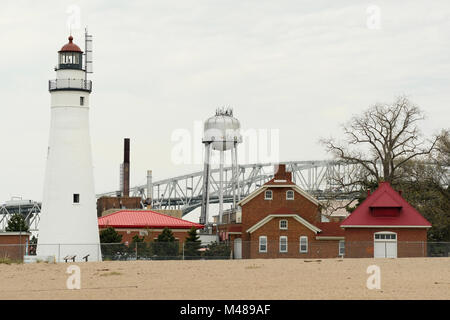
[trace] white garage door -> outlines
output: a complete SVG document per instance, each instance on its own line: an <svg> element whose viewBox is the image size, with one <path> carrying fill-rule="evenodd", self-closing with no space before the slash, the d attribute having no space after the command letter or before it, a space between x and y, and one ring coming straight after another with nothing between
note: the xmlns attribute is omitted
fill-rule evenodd
<svg viewBox="0 0 450 320"><path fill-rule="evenodd" d="M374 258L397 258L397 237L396 233L392 232L378 232L374 234Z"/></svg>

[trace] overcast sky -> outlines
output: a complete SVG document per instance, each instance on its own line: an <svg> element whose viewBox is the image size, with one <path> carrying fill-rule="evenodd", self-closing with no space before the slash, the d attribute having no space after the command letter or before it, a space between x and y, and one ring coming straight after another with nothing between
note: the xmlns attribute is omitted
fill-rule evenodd
<svg viewBox="0 0 450 320"><path fill-rule="evenodd" d="M122 161L123 137L131 138L131 185L145 183L146 169L153 169L154 181L200 169L199 165L177 164L172 161L172 134L179 129L193 131L195 123L213 115L216 108L225 105L231 106L244 129L279 129L279 160L317 160L330 158L318 142L321 137L341 136L340 125L375 102L392 102L397 95L407 95L426 112L427 118L422 124L424 135L430 135L448 126L450 117L450 4L449 0L419 1L270 1L161 0L155 1L15 1L1 0L0 5L0 87L1 107L0 128L1 150L0 181L0 204L15 196L41 201L50 121L50 97L47 80L55 78L54 67L57 61L57 51L66 43L69 32L67 27L68 7L79 6L82 28L87 24L94 40L94 58L93 91L91 97L90 122L96 192L117 190L119 183L119 166ZM76 43L83 49L83 28L72 31ZM193 143L200 145L201 141L197 138Z"/></svg>

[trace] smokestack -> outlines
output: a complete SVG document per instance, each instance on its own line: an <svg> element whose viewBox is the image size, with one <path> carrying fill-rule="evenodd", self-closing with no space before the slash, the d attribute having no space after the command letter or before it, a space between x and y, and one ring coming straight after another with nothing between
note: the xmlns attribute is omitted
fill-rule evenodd
<svg viewBox="0 0 450 320"><path fill-rule="evenodd" d="M124 152L123 173L123 197L129 197L130 179L130 139L125 137L124 142Z"/></svg>
<svg viewBox="0 0 450 320"><path fill-rule="evenodd" d="M147 208L150 209L151 207L151 203L153 195L153 191L152 174L152 170L147 170L147 203L150 207Z"/></svg>

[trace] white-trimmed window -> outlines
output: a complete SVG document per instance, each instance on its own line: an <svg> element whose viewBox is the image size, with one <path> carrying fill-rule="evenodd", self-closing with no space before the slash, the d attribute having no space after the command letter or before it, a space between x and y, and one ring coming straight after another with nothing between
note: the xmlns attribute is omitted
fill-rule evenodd
<svg viewBox="0 0 450 320"><path fill-rule="evenodd" d="M344 256L345 254L345 240L339 240L339 256Z"/></svg>
<svg viewBox="0 0 450 320"><path fill-rule="evenodd" d="M377 232L379 233L375 233L374 236L375 240L396 240L396 233L390 232Z"/></svg>
<svg viewBox="0 0 450 320"><path fill-rule="evenodd" d="M292 190L288 190L286 193L286 200L294 200L294 191Z"/></svg>
<svg viewBox="0 0 450 320"><path fill-rule="evenodd" d="M280 253L284 253L288 252L288 240L287 236L280 236L279 241L279 251Z"/></svg>
<svg viewBox="0 0 450 320"><path fill-rule="evenodd" d="M80 203L80 194L73 194L73 204L77 204Z"/></svg>
<svg viewBox="0 0 450 320"><path fill-rule="evenodd" d="M262 253L266 253L267 251L267 237L265 236L260 236L259 239L259 252Z"/></svg>
<svg viewBox="0 0 450 320"><path fill-rule="evenodd" d="M300 253L307 253L308 251L308 237L306 236L301 236L300 239L300 250L299 248Z"/></svg>
<svg viewBox="0 0 450 320"><path fill-rule="evenodd" d="M280 230L287 230L288 228L288 220L284 219L283 219L279 221L279 226Z"/></svg>
<svg viewBox="0 0 450 320"><path fill-rule="evenodd" d="M265 193L264 199L267 200L272 200L273 198L273 194L272 190L266 190Z"/></svg>
<svg viewBox="0 0 450 320"><path fill-rule="evenodd" d="M80 105L83 106L84 106L84 102L85 98L84 97L80 97Z"/></svg>

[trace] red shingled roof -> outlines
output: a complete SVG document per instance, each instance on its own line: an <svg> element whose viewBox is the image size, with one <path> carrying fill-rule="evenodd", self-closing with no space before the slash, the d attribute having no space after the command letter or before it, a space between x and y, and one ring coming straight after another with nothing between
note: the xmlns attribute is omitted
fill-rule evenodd
<svg viewBox="0 0 450 320"><path fill-rule="evenodd" d="M396 191L392 188L388 182L381 182L378 189L366 198L364 202L358 206L354 212L341 223L341 227L358 226L392 226L431 227L431 224ZM373 210L385 211L389 214L383 215ZM398 210L395 215L392 215L393 210Z"/></svg>
<svg viewBox="0 0 450 320"><path fill-rule="evenodd" d="M317 236L340 236L338 237L344 236L344 231L345 230L340 227L340 222L316 222L315 225L323 232L318 233Z"/></svg>
<svg viewBox="0 0 450 320"><path fill-rule="evenodd" d="M162 228L167 227L171 229L189 229L193 227L200 229L204 227L203 225L195 223L149 210L121 210L114 213L98 218L98 223L100 228L114 227L115 228Z"/></svg>

